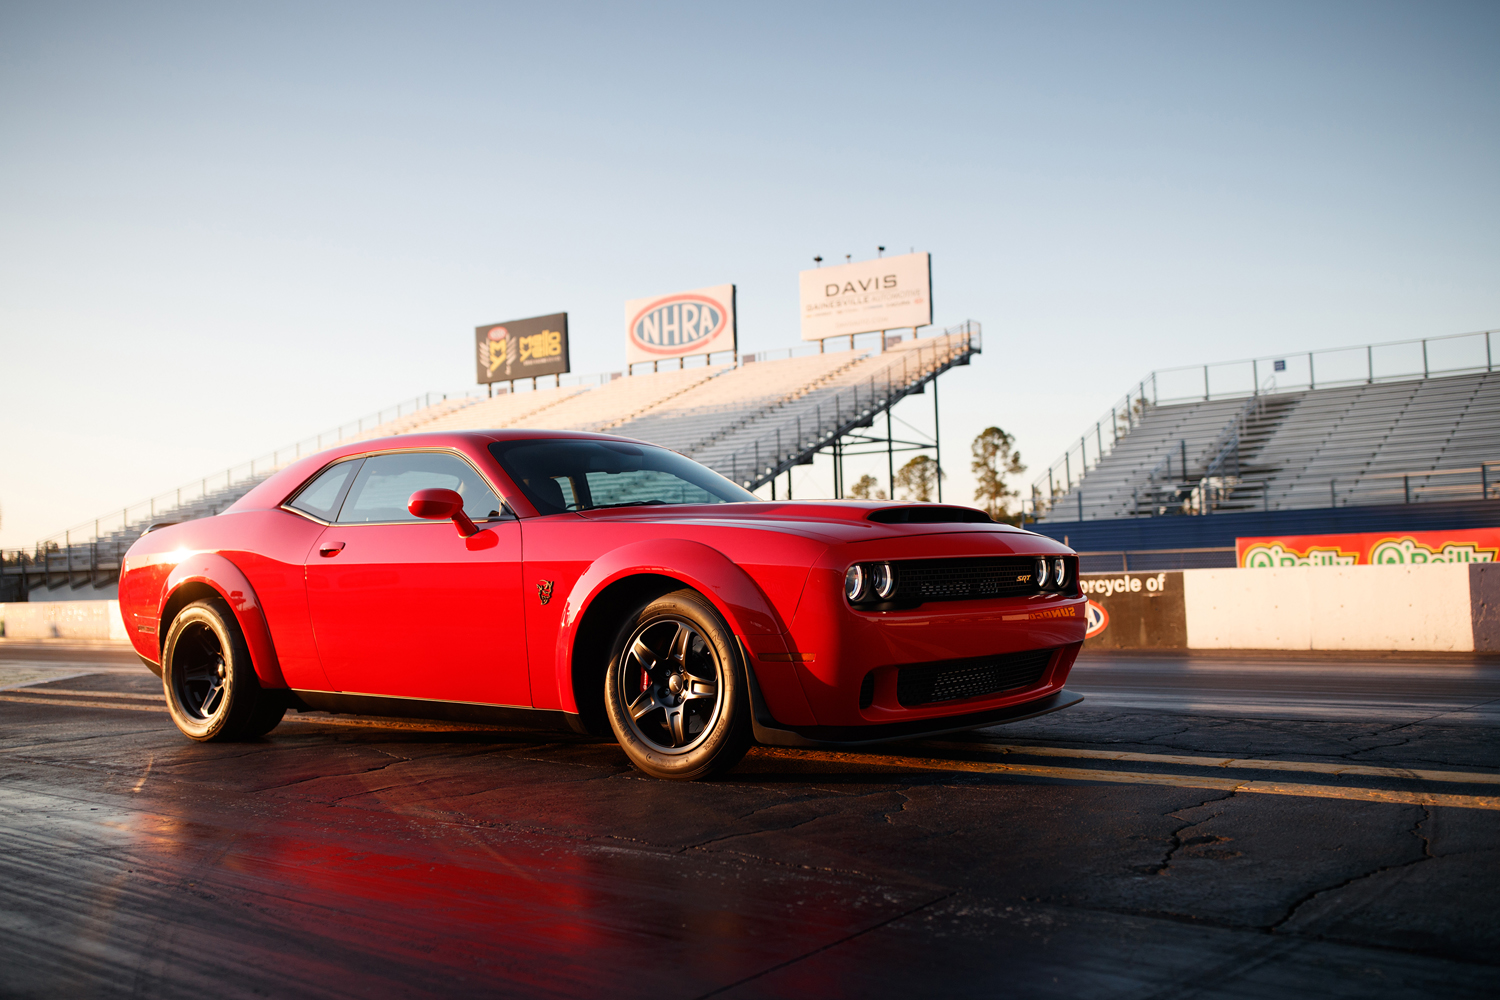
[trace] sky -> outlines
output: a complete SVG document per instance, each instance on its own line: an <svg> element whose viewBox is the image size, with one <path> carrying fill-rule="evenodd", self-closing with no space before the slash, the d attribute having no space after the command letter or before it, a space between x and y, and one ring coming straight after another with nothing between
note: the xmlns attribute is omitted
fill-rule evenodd
<svg viewBox="0 0 1500 1000"><path fill-rule="evenodd" d="M576 373L624 367L624 300L735 282L742 353L798 345L797 275L814 258L868 260L878 247L931 252L936 324L982 323L985 352L941 383L945 498L968 499L968 443L990 424L1013 433L1032 479L1138 379L1156 368L1500 327L1500 4L1484 3L1303 3L751 4L0 3L0 548L17 547L420 393L473 390L472 329L482 323L567 310ZM918 433L932 428L931 395L902 402L895 415ZM799 469L795 496L827 494L826 467Z"/></svg>

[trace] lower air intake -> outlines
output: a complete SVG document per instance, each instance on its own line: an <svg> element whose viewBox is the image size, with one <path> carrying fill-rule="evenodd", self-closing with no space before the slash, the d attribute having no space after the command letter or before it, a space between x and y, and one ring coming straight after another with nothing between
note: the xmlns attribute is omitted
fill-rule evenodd
<svg viewBox="0 0 1500 1000"><path fill-rule="evenodd" d="M908 707L981 696L1029 686L1038 682L1045 672L1055 651L1050 649L903 667L899 672L897 692L899 704Z"/></svg>

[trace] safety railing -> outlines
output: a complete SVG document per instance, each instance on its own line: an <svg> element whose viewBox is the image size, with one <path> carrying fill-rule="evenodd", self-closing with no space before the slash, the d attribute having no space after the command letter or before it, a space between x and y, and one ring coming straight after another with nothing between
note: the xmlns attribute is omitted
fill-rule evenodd
<svg viewBox="0 0 1500 1000"><path fill-rule="evenodd" d="M1159 482L1135 491L1131 508L1135 517L1211 515L1222 512L1287 510L1391 504L1409 504L1500 499L1500 459L1469 467L1437 470L1419 470L1325 478L1309 478L1288 482L1267 477L1205 476ZM1050 511L1053 521L1111 519L1121 516L1115 501L1099 507L1088 503L1085 489L1078 489L1057 506L1038 508L1034 501L1023 501L1023 515L1034 522L1039 513Z"/></svg>

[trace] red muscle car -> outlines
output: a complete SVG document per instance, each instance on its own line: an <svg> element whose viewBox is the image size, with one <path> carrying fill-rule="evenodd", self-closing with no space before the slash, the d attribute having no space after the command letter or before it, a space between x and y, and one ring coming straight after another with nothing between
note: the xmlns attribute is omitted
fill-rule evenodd
<svg viewBox="0 0 1500 1000"><path fill-rule="evenodd" d="M226 740L267 734L292 709L565 727L616 739L639 770L663 778L699 778L733 766L750 744L847 746L986 726L1058 710L1082 699L1063 688L1087 627L1076 557L1068 548L965 507L893 502L766 502L677 452L602 434L515 430L414 435L348 444L299 461L272 476L217 516L155 528L132 545L122 568L119 603L136 651L163 682L172 720L192 740Z"/></svg>

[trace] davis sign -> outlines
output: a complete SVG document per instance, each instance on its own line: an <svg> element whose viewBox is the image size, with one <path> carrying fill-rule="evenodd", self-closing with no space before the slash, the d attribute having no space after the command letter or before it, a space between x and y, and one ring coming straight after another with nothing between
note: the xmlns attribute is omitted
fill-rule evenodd
<svg viewBox="0 0 1500 1000"><path fill-rule="evenodd" d="M869 332L930 325L932 321L930 255L925 252L803 271L799 275L802 339L809 341Z"/></svg>
<svg viewBox="0 0 1500 1000"><path fill-rule="evenodd" d="M736 351L735 285L727 284L648 299L630 300L625 305L627 328L627 363Z"/></svg>

